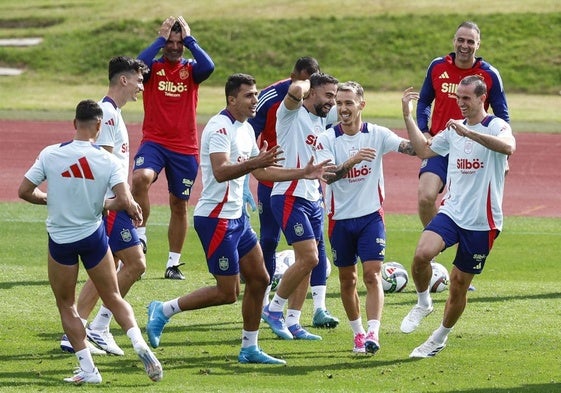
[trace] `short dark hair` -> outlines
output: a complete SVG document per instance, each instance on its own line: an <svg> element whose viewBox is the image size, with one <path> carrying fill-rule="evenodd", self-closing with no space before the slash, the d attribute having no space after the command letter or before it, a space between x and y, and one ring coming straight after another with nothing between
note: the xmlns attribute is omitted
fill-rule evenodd
<svg viewBox="0 0 561 393"><path fill-rule="evenodd" d="M294 66L294 72L297 73L304 71L309 75L311 75L315 73L320 72L320 67L318 61L312 57L307 56L298 58Z"/></svg>
<svg viewBox="0 0 561 393"><path fill-rule="evenodd" d="M316 72L310 76L310 88L313 88L327 84L333 84L337 85L339 82L336 78L328 74L327 74L320 72Z"/></svg>
<svg viewBox="0 0 561 393"><path fill-rule="evenodd" d="M171 32L178 33L182 33L181 25L180 25L179 21L175 21L171 29Z"/></svg>
<svg viewBox="0 0 561 393"><path fill-rule="evenodd" d="M485 82L482 76L478 75L469 75L471 76L464 77L460 82L460 84L466 86L471 85L475 85L474 89L474 93L475 93L477 97L479 97L487 93L487 87Z"/></svg>
<svg viewBox="0 0 561 393"><path fill-rule="evenodd" d="M75 119L78 121L90 121L94 120L97 121L103 119L103 111L97 102L90 99L86 99L79 102L76 108Z"/></svg>
<svg viewBox="0 0 561 393"><path fill-rule="evenodd" d="M229 76L226 83L225 87L226 103L229 96L236 96L239 92L241 85L245 84L251 86L256 84L256 81L254 77L250 75L241 73L236 73Z"/></svg>
<svg viewBox="0 0 561 393"><path fill-rule="evenodd" d="M147 66L140 60L125 56L117 56L112 58L109 62L108 69L108 77L110 82L114 77L124 73L136 73L140 72L145 74L148 70Z"/></svg>

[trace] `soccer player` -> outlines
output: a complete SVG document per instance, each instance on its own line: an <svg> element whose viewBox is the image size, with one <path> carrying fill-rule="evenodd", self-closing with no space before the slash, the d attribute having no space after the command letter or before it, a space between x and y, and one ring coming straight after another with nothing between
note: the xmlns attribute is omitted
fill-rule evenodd
<svg viewBox="0 0 561 393"><path fill-rule="evenodd" d="M447 122L451 119L462 119L462 114L456 102L456 90L459 83L464 77L471 75L479 75L483 77L487 86L488 92L486 96L485 109L490 105L495 115L509 123L508 108L502 81L498 70L480 57L476 57L476 52L480 45L480 29L475 23L467 21L460 24L455 33L453 41L454 51L446 56L434 59L429 66L421 89L416 113L418 127L425 135L429 139L446 128ZM446 170L448 162L448 156L436 156L422 161L419 175L418 194L418 212L423 227L427 226L430 221L437 213L436 198L443 190L446 183ZM431 106L434 101L434 107L431 115Z"/></svg>
<svg viewBox="0 0 561 393"><path fill-rule="evenodd" d="M429 290L429 284L432 271L430 263L433 258L446 248L457 245L457 250L450 276L449 295L447 299L441 324L423 344L413 350L409 357L421 358L434 356L445 347L448 335L464 311L467 301L467 292L474 275L481 273L495 240L502 229L503 219L502 204L507 158L515 152L516 145L511 128L507 122L486 112L487 88L484 79L477 75L462 78L457 88L457 103L465 120L449 120L444 131L437 134L430 143L417 126L412 116L412 101L419 98L419 94L410 88L404 91L402 102L403 113L409 137L416 152L421 158L449 155L447 190L438 213L423 231L416 247L412 265L412 274L418 296L417 303L401 323L401 329L405 334L414 331L423 319L434 310Z"/></svg>
<svg viewBox="0 0 561 393"><path fill-rule="evenodd" d="M277 145L276 122L276 113L279 106L286 94L291 83L296 80L307 80L313 73L321 71L317 60L311 57L302 57L297 59L289 78L277 82L260 91L256 117L248 120L255 130L256 138L260 138L261 146L266 142L270 148ZM260 231L259 240L264 256L266 266L270 277L274 276L276 265L275 254L280 239L281 229L274 217L270 203L270 199L273 183L264 181L258 183L257 191L258 195ZM334 328L339 324L339 319L330 314L326 307L326 281L327 259L322 235L318 245L319 263L312 271L310 281L314 310L312 323L314 327ZM291 295L288 301L288 309L298 311ZM269 284L264 299L264 307L269 303L270 286ZM309 284L304 281L300 291L307 292ZM326 120L328 124L336 122L336 118ZM313 335L303 335L302 338L313 338ZM335 110L330 113L336 114Z"/></svg>
<svg viewBox="0 0 561 393"><path fill-rule="evenodd" d="M289 245L293 247L295 254L295 263L287 269L279 286L271 302L263 308L263 319L279 337L286 339L300 338L313 339L321 339L321 337L307 332L299 323L300 312L307 292L297 290L304 284L308 286L310 274L319 261L318 250L318 243L323 234L323 203L318 180L299 180L297 181L275 182L271 194L271 206L274 216L281 228ZM326 117L334 105L338 79L323 73L313 73L308 80L296 80L291 83L285 96L277 111L276 131L278 144L284 149L286 159L282 164L288 167L300 167L313 156L317 138L326 128ZM285 321L283 311L289 297L294 294L293 303Z"/></svg>
<svg viewBox="0 0 561 393"><path fill-rule="evenodd" d="M143 363L148 376L154 381L159 381L163 375L161 364L150 350L137 325L132 308L120 295L114 261L109 247L102 216L104 210L124 210L137 223L142 222L142 212L140 207L133 199L126 181L127 175L122 165L115 156L93 144L99 132L104 113L97 103L91 100L84 100L77 105L74 123L76 131L73 141L49 146L43 149L32 167L27 171L18 191L19 197L31 203L47 205L48 259L48 276L60 315L63 328L74 350L80 366L73 376L63 380L72 383L101 383L101 376L86 345L86 331L74 304L79 258L96 287L103 302L113 313L116 320L130 339L134 349ZM115 198L104 199L108 188L113 190ZM48 179L46 193L37 187Z"/></svg>
<svg viewBox="0 0 561 393"><path fill-rule="evenodd" d="M117 157L127 174L129 170L129 138L127 129L120 110L128 101L136 101L138 93L143 90L143 73L147 71L143 61L124 56L116 56L109 61L108 70L109 87L107 93L98 103L103 111L103 118L100 132L97 138L96 143ZM146 269L146 261L134 224L125 211L110 211L103 218L106 231L109 237L109 245L116 261L120 261L124 267L118 270L117 274L120 293L124 297L135 282L139 279ZM112 312L105 305L101 306L97 314L88 326L87 320L99 297L92 280L88 279L81 290L77 304L77 311L85 325L88 338L99 346L103 351L120 356L124 355L123 350L118 346L109 330L109 326L112 319ZM61 341L61 348L65 351L74 352L68 338L64 335ZM113 192L109 188L106 198L113 198ZM97 353L88 343L91 352Z"/></svg>
<svg viewBox="0 0 561 393"><path fill-rule="evenodd" d="M144 80L144 119L142 128L143 136L141 144L135 157L132 184L132 193L143 209L145 221L138 229L139 236L145 247L147 242L146 227L150 213L149 188L156 180L164 167L168 184L170 208L171 213L168 230L169 254L164 277L168 279L184 280L184 276L180 270L180 258L187 231L187 208L191 190L198 172L198 136L196 118L199 85L209 77L214 70L214 63L193 37L189 26L183 17L168 17L161 25L158 38L138 56L151 70ZM195 59L183 58L184 46L189 49ZM162 57L154 58L162 48Z"/></svg>
<svg viewBox="0 0 561 393"><path fill-rule="evenodd" d="M382 205L385 195L382 156L387 153L396 151L404 154L416 155L409 141L400 137L387 128L362 121L362 111L366 104L362 86L356 82L350 81L339 84L336 97L337 110L340 123L319 136L316 146L316 155L318 160L329 160L337 166L336 176L328 181L326 189L326 203L329 220L329 238L335 265L339 268L341 299L354 334L354 353L375 353L380 349L379 333L384 303L384 294L381 278L381 270L385 255L386 237ZM366 287L366 302L367 332L363 327L360 309L360 301L357 289L357 258L362 262L363 281Z"/></svg>
<svg viewBox="0 0 561 393"><path fill-rule="evenodd" d="M181 297L165 302L154 301L149 304L147 330L150 343L154 347L159 346L163 329L171 316L183 311L234 303L239 295L240 273L245 278L245 285L242 304L243 329L242 334L242 346L238 358L240 363L286 364L284 360L272 357L261 350L258 344L258 334L263 298L269 279L263 260L263 255L255 233L251 227L248 218L243 212L243 190L244 176L251 172L259 180L288 181L292 179L323 179L325 162L313 166L313 158L300 168L279 168L282 151L277 145L268 150L267 143L259 150L256 143L253 129L246 119L255 116L258 94L254 77L244 74L233 74L228 78L225 88L227 105L225 109L210 119L202 133L201 154L201 163L203 190L194 212L194 225L206 255L209 272L214 276L217 285L201 288Z"/></svg>

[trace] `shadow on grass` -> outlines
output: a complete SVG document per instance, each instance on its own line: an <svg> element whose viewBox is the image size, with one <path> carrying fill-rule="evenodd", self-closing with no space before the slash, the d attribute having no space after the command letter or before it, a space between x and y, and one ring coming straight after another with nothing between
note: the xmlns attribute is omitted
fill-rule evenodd
<svg viewBox="0 0 561 393"><path fill-rule="evenodd" d="M523 385L515 387L501 388L486 388L476 389L458 390L454 390L455 393L521 393L526 393L530 392L541 393L552 393L561 391L561 383L552 383L550 384L545 384ZM443 391L444 393L449 391Z"/></svg>
<svg viewBox="0 0 561 393"><path fill-rule="evenodd" d="M45 280L41 281L8 281L0 282L0 290L6 290L21 286L25 287L34 286L45 286L50 287L50 284L48 280Z"/></svg>
<svg viewBox="0 0 561 393"><path fill-rule="evenodd" d="M510 301L514 300L518 300L561 299L561 292L550 292L548 293L543 293L526 295L484 296L475 295L473 296L468 293L468 303L489 303ZM408 297L397 300L396 296L401 296L401 294L386 294L386 303L394 305L415 305L416 297ZM443 292L433 297L433 303L446 303L447 292ZM367 293L361 294L359 292L359 296L365 296Z"/></svg>
<svg viewBox="0 0 561 393"><path fill-rule="evenodd" d="M316 373L317 378L318 364L322 365L323 370L319 378L338 379L352 368L355 373L372 373L373 367L382 368L404 365L424 360L398 358L383 360L374 356L350 353L346 351L328 349L320 342L308 342L302 350L293 350L285 354L279 353L279 348L274 342L283 340L262 340L268 354L287 360L287 365L240 364L237 360L239 349L239 339L221 342L231 348L225 353L216 354L217 350L206 350L202 341L183 343L176 342L164 344L154 351L166 371L181 371L182 375L237 376L244 378L251 378L273 376L301 377ZM7 356L0 355L0 362L10 362L33 359L37 363L45 365L52 361L53 366L40 370L25 370L6 372L0 372L0 390L4 387L21 387L22 391L35 387L66 386L62 379L70 375L71 370L66 374L60 368L60 361L71 356L54 350L41 353L25 353ZM104 383L114 388L125 388L131 386L155 386L146 376L142 364L128 348L125 357L107 356L96 357L95 361L104 376ZM519 393L528 392L545 393L561 391L561 383L540 383L538 384L520 384L520 386L445 390L440 392L475 393ZM177 346L185 346L184 350L177 351ZM215 346L216 342L208 341Z"/></svg>

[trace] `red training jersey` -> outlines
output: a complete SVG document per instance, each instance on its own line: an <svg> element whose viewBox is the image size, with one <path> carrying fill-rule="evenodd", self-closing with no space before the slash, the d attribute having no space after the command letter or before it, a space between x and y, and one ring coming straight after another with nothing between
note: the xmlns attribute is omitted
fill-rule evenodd
<svg viewBox="0 0 561 393"><path fill-rule="evenodd" d="M184 59L173 64L162 57L152 64L150 77L144 85L143 103L144 107L143 137L142 142L149 141L157 143L174 152L185 154L198 155L198 148L199 144L196 120L196 111L198 100L198 91L199 85L194 81L192 73L192 63Z"/></svg>

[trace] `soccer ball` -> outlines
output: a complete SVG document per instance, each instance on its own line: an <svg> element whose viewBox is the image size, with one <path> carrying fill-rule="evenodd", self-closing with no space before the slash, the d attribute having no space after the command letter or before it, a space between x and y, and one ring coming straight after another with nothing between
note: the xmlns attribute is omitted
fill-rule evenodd
<svg viewBox="0 0 561 393"><path fill-rule="evenodd" d="M401 292L406 286L408 282L408 275L407 271L402 264L392 261L382 264L382 286L385 293Z"/></svg>
<svg viewBox="0 0 561 393"><path fill-rule="evenodd" d="M271 290L276 291L285 272L288 268L290 266L294 263L295 259L294 251L290 249L291 250L285 250L279 251L275 253L276 263L276 267L275 272L271 281Z"/></svg>
<svg viewBox="0 0 561 393"><path fill-rule="evenodd" d="M275 272L271 281L271 290L276 291L285 272L295 261L295 255L293 249L287 250L282 250L275 253L276 263L276 267ZM329 277L331 272L331 263L330 259L326 256L326 277Z"/></svg>
<svg viewBox="0 0 561 393"><path fill-rule="evenodd" d="M448 272L446 268L442 264L432 261L431 264L432 270L432 274L429 288L432 293L440 292L444 291L448 289L450 277Z"/></svg>

